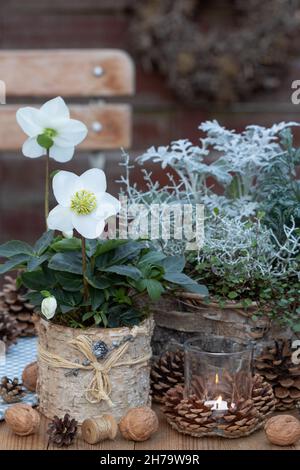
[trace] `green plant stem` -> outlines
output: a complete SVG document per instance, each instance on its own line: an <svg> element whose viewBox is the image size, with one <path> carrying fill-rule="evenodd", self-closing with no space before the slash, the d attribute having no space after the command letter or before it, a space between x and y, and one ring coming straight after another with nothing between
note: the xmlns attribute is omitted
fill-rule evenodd
<svg viewBox="0 0 300 470"><path fill-rule="evenodd" d="M50 161L49 154L49 149L47 149L46 158L46 163L45 182L45 202L44 200L45 208L45 215L46 231L47 229L47 220L49 212L49 159Z"/></svg>
<svg viewBox="0 0 300 470"><path fill-rule="evenodd" d="M89 294L88 283L85 276L86 274L86 241L84 237L82 236L81 235L82 245L82 267L83 277L84 295L84 300L87 301L89 297Z"/></svg>

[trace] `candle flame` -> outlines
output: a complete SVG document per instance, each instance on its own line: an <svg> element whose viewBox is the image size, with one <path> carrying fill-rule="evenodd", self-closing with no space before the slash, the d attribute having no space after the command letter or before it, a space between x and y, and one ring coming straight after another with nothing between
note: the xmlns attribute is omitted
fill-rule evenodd
<svg viewBox="0 0 300 470"><path fill-rule="evenodd" d="M215 380L215 384L218 384L219 382L219 377L218 373L216 373Z"/></svg>
<svg viewBox="0 0 300 470"><path fill-rule="evenodd" d="M216 403L216 409L218 410L222 402L222 397L221 395L217 398Z"/></svg>

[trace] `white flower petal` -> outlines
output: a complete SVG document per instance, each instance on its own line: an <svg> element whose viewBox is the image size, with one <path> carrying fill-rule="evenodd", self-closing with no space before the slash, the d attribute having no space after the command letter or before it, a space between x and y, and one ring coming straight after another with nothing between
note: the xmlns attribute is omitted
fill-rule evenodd
<svg viewBox="0 0 300 470"><path fill-rule="evenodd" d="M57 307L57 301L55 297L53 296L49 296L51 297L44 298L41 304L41 311L44 316L49 320L54 317Z"/></svg>
<svg viewBox="0 0 300 470"><path fill-rule="evenodd" d="M110 217L116 215L120 211L121 207L121 205L118 199L108 193L98 193L97 195L96 193L97 201L97 206L96 217L101 217L105 219L105 220Z"/></svg>
<svg viewBox="0 0 300 470"><path fill-rule="evenodd" d="M39 111L37 109L30 107L23 107L18 110L16 114L16 119L19 125L26 134L30 137L34 137L42 133L43 129L43 125Z"/></svg>
<svg viewBox="0 0 300 470"><path fill-rule="evenodd" d="M88 239L94 239L99 237L103 231L105 227L105 221L102 219L96 219L91 215L80 215L72 214L72 222L74 227L77 231L79 233L84 237Z"/></svg>
<svg viewBox="0 0 300 470"><path fill-rule="evenodd" d="M82 186L82 188L93 192L94 193L105 193L107 185L106 184L106 178L105 173L100 169L94 168L89 170L88 170L81 175L80 178L80 183Z"/></svg>
<svg viewBox="0 0 300 470"><path fill-rule="evenodd" d="M33 158L37 158L42 156L46 154L46 149L40 146L37 141L35 137L29 137L24 143L22 147L22 152L26 157Z"/></svg>
<svg viewBox="0 0 300 470"><path fill-rule="evenodd" d="M71 210L64 207L60 205L58 205L53 209L51 210L48 216L47 221L47 225L49 229L55 230L59 230L65 232L71 231L73 227L72 222L72 214Z"/></svg>
<svg viewBox="0 0 300 470"><path fill-rule="evenodd" d="M58 145L64 147L74 146L77 145L84 140L88 132L87 128L82 122L73 119L69 119L69 120L62 124L55 127L58 133L58 135L54 138L54 142Z"/></svg>
<svg viewBox="0 0 300 470"><path fill-rule="evenodd" d="M43 114L48 116L48 118L61 119L69 119L70 116L68 107L64 101L61 97L57 97L48 101L43 105L41 106L40 110Z"/></svg>
<svg viewBox="0 0 300 470"><path fill-rule="evenodd" d="M68 147L61 147L55 144L53 144L50 148L49 153L50 157L57 161L61 163L63 163L67 162L71 160L74 154L74 150L75 150L74 146Z"/></svg>
<svg viewBox="0 0 300 470"><path fill-rule="evenodd" d="M63 237L69 239L73 238L73 229L71 230L66 232L62 232Z"/></svg>
<svg viewBox="0 0 300 470"><path fill-rule="evenodd" d="M67 208L69 208L71 203L71 198L79 188L80 178L75 174L71 172L64 171L60 171L53 177L53 189L54 195L58 203ZM67 229L63 231L67 231L71 229Z"/></svg>

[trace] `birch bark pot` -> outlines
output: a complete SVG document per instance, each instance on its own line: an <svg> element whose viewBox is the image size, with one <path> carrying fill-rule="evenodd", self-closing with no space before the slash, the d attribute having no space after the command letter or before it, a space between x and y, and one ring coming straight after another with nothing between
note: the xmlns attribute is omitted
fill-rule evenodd
<svg viewBox="0 0 300 470"><path fill-rule="evenodd" d="M52 419L54 415L62 416L67 412L81 424L85 419L106 413L111 413L118 421L131 408L150 404L150 376L151 339L154 323L151 317L133 328L126 327L118 328L89 328L82 330L61 326L41 319L38 325L39 341L39 352L38 363L39 375L37 387L40 402L39 411L47 417ZM72 370L61 367L56 367L45 361L42 352L60 357L65 361L83 363L85 359L84 354L73 346L70 341L78 340L79 335L84 335L90 342L103 341L110 349L117 343L123 342L128 336L133 335L132 341L128 341L127 349L117 362L121 364L111 368L108 375L111 388L110 399L112 403L102 400L97 403L90 403L85 396L96 370L79 369L78 373L72 374Z"/></svg>
<svg viewBox="0 0 300 470"><path fill-rule="evenodd" d="M181 292L177 292L172 296L164 296L157 302L151 304L151 310L154 316L155 322L155 328L152 341L152 346L154 355L160 355L167 347L171 340L181 343L196 336L205 331L206 333L226 337L235 337L250 342L254 345L258 345L267 340L283 335L287 337L292 337L292 333L288 328L272 323L267 316L261 317L254 321L252 317L257 312L257 307L255 303L247 309L234 302L228 302L222 309L217 303L212 302L208 305L204 303L202 298L196 294Z"/></svg>

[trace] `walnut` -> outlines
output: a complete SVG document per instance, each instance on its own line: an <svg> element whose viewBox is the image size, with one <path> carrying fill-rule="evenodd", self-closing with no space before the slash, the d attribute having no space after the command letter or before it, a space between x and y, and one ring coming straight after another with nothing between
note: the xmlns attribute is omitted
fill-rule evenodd
<svg viewBox="0 0 300 470"><path fill-rule="evenodd" d="M119 428L124 438L128 440L139 441L144 441L150 438L151 435L157 431L158 427L158 419L156 413L149 407L139 407L130 409L127 413L121 420L119 424Z"/></svg>
<svg viewBox="0 0 300 470"><path fill-rule="evenodd" d="M28 404L16 404L6 410L5 415L5 422L11 429L14 433L20 436L25 436L36 433L38 429L40 424L40 417L39 413L35 410Z"/></svg>
<svg viewBox="0 0 300 470"><path fill-rule="evenodd" d="M267 437L271 443L280 446L288 446L294 444L300 437L300 423L298 419L293 416L289 415L279 415L268 419L265 425L265 432Z"/></svg>
<svg viewBox="0 0 300 470"><path fill-rule="evenodd" d="M34 392L36 391L38 368L37 362L32 362L25 367L22 374L22 380L23 384L29 391Z"/></svg>

